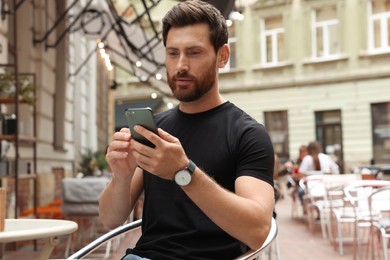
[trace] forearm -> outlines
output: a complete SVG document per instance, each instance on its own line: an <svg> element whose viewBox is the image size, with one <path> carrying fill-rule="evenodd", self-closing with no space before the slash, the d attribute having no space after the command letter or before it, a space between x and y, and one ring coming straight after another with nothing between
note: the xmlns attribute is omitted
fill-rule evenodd
<svg viewBox="0 0 390 260"><path fill-rule="evenodd" d="M271 224L271 220L274 202L272 186L259 180L249 177L240 177L247 179L236 180L236 194L223 188L208 176L197 168L193 176L192 182L183 189L194 202L213 222L229 234L244 243L252 249L256 249L262 245L268 234ZM237 182L246 182L243 186L248 187L248 183L254 183L249 185L252 190L247 190L239 188L241 184ZM260 187L255 184L262 183ZM262 191L259 197L258 191Z"/></svg>
<svg viewBox="0 0 390 260"><path fill-rule="evenodd" d="M102 193L99 200L99 217L104 226L111 229L123 224L129 216L133 206L131 202L130 190L131 180L118 180L114 176Z"/></svg>

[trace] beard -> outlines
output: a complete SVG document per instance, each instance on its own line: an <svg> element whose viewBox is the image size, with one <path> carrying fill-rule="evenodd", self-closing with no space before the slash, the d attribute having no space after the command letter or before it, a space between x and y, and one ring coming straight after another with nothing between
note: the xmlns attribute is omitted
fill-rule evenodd
<svg viewBox="0 0 390 260"><path fill-rule="evenodd" d="M167 73L168 84L175 98L180 101L185 102L190 102L195 101L202 97L206 93L213 87L216 79L216 61L209 66L203 70L203 72L199 78L197 78L186 71L177 73L176 75L170 76L168 70ZM191 84L183 87L176 84L176 80L181 79L180 78L191 79Z"/></svg>

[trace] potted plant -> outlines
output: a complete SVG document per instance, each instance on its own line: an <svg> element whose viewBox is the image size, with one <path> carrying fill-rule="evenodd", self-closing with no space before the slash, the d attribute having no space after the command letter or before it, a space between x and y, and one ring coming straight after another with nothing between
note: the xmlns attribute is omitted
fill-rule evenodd
<svg viewBox="0 0 390 260"><path fill-rule="evenodd" d="M34 87L32 83L29 79L28 76L23 76L19 77L19 79L20 84L19 95L20 101L32 105L36 100L34 93ZM14 75L10 73L7 72L3 74L0 74L0 96L8 98L13 97L15 96L16 88Z"/></svg>
<svg viewBox="0 0 390 260"><path fill-rule="evenodd" d="M104 152L99 150L100 151L92 152L91 150L87 150L86 152L81 154L81 160L79 165L80 167L80 171L83 175L83 177L92 176L101 176L104 170L108 169L108 164L105 157L105 153Z"/></svg>
<svg viewBox="0 0 390 260"><path fill-rule="evenodd" d="M15 86L15 82L14 78L12 74L5 72L7 73L1 74L0 75L0 96L5 97L9 97L14 95L16 87Z"/></svg>

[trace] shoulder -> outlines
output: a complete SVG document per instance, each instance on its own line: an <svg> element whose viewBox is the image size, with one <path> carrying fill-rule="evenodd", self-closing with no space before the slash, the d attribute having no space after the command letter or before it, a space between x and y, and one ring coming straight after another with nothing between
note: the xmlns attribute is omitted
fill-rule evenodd
<svg viewBox="0 0 390 260"><path fill-rule="evenodd" d="M328 161L333 161L331 157L328 155L323 153L319 153L318 156L320 160L323 159L321 160Z"/></svg>

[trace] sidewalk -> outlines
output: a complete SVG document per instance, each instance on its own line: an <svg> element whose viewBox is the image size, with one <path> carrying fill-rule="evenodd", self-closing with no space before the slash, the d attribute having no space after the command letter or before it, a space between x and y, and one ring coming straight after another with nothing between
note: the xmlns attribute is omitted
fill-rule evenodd
<svg viewBox="0 0 390 260"><path fill-rule="evenodd" d="M344 246L344 256L339 256L338 253L328 241L322 239L320 227L318 227L313 233L308 229L303 217L299 217L292 218L291 211L292 205L291 207L292 199L287 195L284 199L278 201L276 205L277 220L278 226L278 237L277 237L279 245L280 256L279 260L349 260L353 259L353 255L352 246L348 245Z"/></svg>

